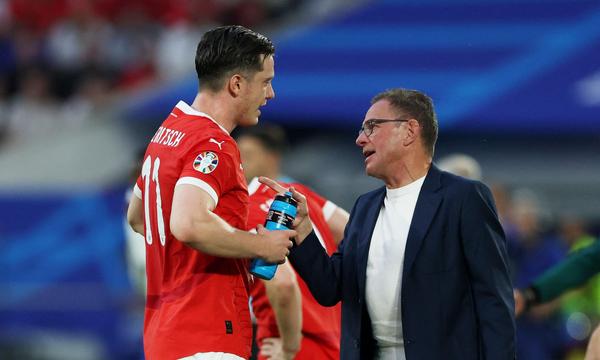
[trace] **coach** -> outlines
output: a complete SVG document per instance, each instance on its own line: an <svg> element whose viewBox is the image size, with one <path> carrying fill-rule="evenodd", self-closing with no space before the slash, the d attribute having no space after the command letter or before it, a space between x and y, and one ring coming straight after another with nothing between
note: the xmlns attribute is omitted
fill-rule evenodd
<svg viewBox="0 0 600 360"><path fill-rule="evenodd" d="M309 230L308 226L297 228L299 236L289 258L320 304L331 306L342 300L342 326L341 359L461 359L515 359L515 338L514 305L504 236L489 189L480 182L468 180L439 170L432 163L438 127L431 99L417 90L393 89L375 96L362 124L356 143L362 149L367 174L383 180L385 186L363 195L355 203L343 240L336 253L329 258L313 232L302 240Z"/></svg>

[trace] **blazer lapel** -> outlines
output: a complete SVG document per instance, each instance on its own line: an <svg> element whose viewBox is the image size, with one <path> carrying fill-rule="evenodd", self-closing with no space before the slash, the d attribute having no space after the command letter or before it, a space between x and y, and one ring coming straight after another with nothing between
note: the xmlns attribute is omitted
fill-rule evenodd
<svg viewBox="0 0 600 360"><path fill-rule="evenodd" d="M375 225L386 194L385 187L382 187L373 197L369 202L371 204L366 204L367 208L365 211L363 226L359 232L358 239L357 255L356 257L358 264L358 286L360 299L364 301L365 294L366 272L367 263L370 244Z"/></svg>
<svg viewBox="0 0 600 360"><path fill-rule="evenodd" d="M423 240L441 202L442 198L441 192L436 191L441 187L440 180L441 173L439 169L432 164L427 176L425 180L418 198L410 227L406 245L403 270L403 284L405 283L404 279L406 274L410 271Z"/></svg>

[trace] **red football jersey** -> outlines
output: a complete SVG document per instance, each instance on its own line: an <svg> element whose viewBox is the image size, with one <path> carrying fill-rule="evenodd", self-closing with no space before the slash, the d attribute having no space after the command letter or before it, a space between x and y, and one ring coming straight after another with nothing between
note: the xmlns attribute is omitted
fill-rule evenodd
<svg viewBox="0 0 600 360"><path fill-rule="evenodd" d="M303 314L302 333L303 337L300 350L295 359L305 359L309 360L322 359L339 359L340 353L340 334L341 308L339 303L333 307L323 307L315 300L307 286L300 276L297 277L302 296L302 310ZM315 232L321 243L330 255L337 249L335 242L326 220L336 208L334 204L326 200L301 184L292 183L296 189L307 197L310 218ZM256 336L258 343L262 345L262 340L269 337L279 337L278 329L274 312L270 305L264 284L256 278L251 289L253 311L257 320L257 332ZM250 195L250 209L248 221L249 229L255 228L259 223L264 224L267 213L276 193L267 186L259 183L255 178L248 186ZM258 359L264 359L260 354Z"/></svg>
<svg viewBox="0 0 600 360"><path fill-rule="evenodd" d="M144 347L147 360L169 360L193 355L199 352L225 352L248 358L251 350L252 329L248 305L249 287L248 261L210 256L185 245L172 236L169 227L174 188L181 184L191 184L207 191L217 204L213 212L235 228L245 229L248 213L248 194L237 145L226 130L208 116L195 110L183 102L179 102L154 135L146 151L141 175L138 179L134 192L144 203L146 250L147 296L144 327Z"/></svg>

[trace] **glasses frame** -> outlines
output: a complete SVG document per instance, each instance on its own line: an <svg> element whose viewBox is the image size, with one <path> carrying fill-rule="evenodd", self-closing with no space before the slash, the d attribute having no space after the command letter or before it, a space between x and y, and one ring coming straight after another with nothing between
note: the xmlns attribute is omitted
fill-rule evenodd
<svg viewBox="0 0 600 360"><path fill-rule="evenodd" d="M366 137L370 137L373 133L376 126L384 123L395 122L407 122L411 119L403 119L399 118L397 119L369 119L364 122L359 130L358 134L364 133Z"/></svg>

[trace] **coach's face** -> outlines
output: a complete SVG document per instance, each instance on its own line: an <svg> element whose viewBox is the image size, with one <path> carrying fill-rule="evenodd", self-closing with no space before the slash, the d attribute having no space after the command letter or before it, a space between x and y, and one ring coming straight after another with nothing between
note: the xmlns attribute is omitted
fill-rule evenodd
<svg viewBox="0 0 600 360"><path fill-rule="evenodd" d="M364 158L366 173L370 176L385 180L391 177L391 173L402 161L402 154L404 150L402 140L405 130L406 123L402 122L378 122L375 120L394 120L399 118L398 113L390 104L387 100L383 99L373 104L366 113L362 126L364 130L360 132L355 142L362 150Z"/></svg>
<svg viewBox="0 0 600 360"><path fill-rule="evenodd" d="M266 57L263 62L263 70L244 77L244 90L241 95L243 104L242 107L242 118L240 125L245 126L256 125L261 112L259 107L266 105L268 100L274 99L275 95L272 83L274 76L274 59L272 55Z"/></svg>

